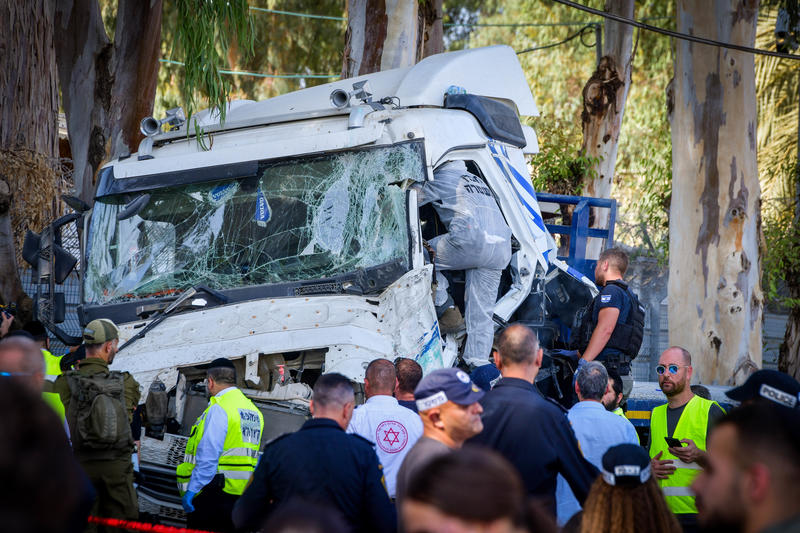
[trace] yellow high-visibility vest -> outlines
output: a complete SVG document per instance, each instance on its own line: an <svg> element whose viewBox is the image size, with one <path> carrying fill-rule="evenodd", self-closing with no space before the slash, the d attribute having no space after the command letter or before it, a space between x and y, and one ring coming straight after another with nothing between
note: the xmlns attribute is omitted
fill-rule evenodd
<svg viewBox="0 0 800 533"><path fill-rule="evenodd" d="M60 361L62 356L55 356L45 349L40 349L44 357L45 365L45 379L48 381L54 382L56 378L62 374L60 366Z"/></svg>
<svg viewBox="0 0 800 533"><path fill-rule="evenodd" d="M685 463L669 452L665 437L670 436L679 439L692 439L699 449L706 451L706 442L709 411L712 405L720 406L716 402L695 396L686 404L673 435L667 435L667 404L655 407L652 412L650 423L651 434L650 443L650 458L655 457L658 453L662 452L660 459L672 459L677 469L667 479L658 481L666 500L671 510L677 514L698 513L694 495L690 488L692 482L702 469L695 463Z"/></svg>
<svg viewBox="0 0 800 533"><path fill-rule="evenodd" d="M224 492L235 495L241 495L244 491L251 475L256 466L261 437L263 430L263 416L258 409L237 387L223 395L211 397L209 406L197 420L191 431L184 455L184 462L178 465L176 473L179 491L182 496L187 491L196 460L197 447L203 436L205 419L210 408L214 405L219 405L227 414L227 431L216 472L223 475L225 479Z"/></svg>
<svg viewBox="0 0 800 533"><path fill-rule="evenodd" d="M61 420L62 424L65 422L65 409L60 397L59 394L50 392L43 392L42 395L43 400L54 410Z"/></svg>

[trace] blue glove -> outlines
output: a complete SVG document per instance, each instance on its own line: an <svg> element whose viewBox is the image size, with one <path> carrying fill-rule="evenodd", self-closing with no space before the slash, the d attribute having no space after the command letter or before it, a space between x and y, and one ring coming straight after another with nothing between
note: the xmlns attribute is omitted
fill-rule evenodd
<svg viewBox="0 0 800 533"><path fill-rule="evenodd" d="M195 511L193 504L192 506L192 501L197 492L187 491L182 498L182 504L183 508L186 513L191 513Z"/></svg>
<svg viewBox="0 0 800 533"><path fill-rule="evenodd" d="M589 362L585 359L581 357L582 358L578 359L578 366L577 364L576 372L577 374L577 370L588 363Z"/></svg>

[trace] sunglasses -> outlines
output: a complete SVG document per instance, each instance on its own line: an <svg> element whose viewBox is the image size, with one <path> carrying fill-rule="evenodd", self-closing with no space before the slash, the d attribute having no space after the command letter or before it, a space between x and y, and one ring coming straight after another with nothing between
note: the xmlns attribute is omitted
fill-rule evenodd
<svg viewBox="0 0 800 533"><path fill-rule="evenodd" d="M690 365L681 365L671 364L667 366L663 365L657 365L656 370L657 374L662 375L668 370L670 374L677 374L680 368L685 368Z"/></svg>

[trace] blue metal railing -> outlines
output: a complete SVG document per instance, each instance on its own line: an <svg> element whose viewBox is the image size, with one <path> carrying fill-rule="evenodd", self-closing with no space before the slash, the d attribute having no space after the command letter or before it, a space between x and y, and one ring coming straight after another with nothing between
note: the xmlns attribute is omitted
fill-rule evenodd
<svg viewBox="0 0 800 533"><path fill-rule="evenodd" d="M606 240L605 248L614 246L614 229L616 220L617 204L615 199L611 199L553 194L536 192L537 201L561 204L575 205L572 215L571 225L544 224L551 234L569 235L569 253L568 257L559 256L559 259L565 260L568 264L585 275L590 279L594 279L594 271L596 260L586 258L586 251L588 238L601 238ZM591 207L609 209L609 215L608 228L604 229L588 227Z"/></svg>

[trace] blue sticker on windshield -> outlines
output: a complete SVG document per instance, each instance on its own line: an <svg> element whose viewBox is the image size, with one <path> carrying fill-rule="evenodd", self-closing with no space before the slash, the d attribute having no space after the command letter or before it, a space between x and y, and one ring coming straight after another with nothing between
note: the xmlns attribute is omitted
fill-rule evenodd
<svg viewBox="0 0 800 533"><path fill-rule="evenodd" d="M258 189L255 216L255 220L258 225L265 226L271 217L271 211L265 195L261 189Z"/></svg>
<svg viewBox="0 0 800 533"><path fill-rule="evenodd" d="M238 188L238 182L232 182L230 183L216 186L210 191L209 196L211 201L216 204L220 204L225 202L231 198L236 192Z"/></svg>

